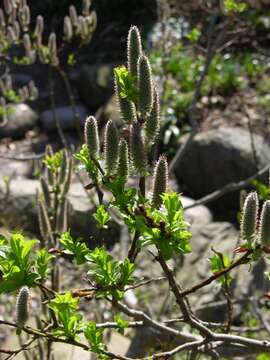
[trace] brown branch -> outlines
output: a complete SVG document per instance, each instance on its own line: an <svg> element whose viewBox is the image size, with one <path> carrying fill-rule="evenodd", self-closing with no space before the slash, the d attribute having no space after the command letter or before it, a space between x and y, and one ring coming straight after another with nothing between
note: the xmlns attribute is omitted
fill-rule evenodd
<svg viewBox="0 0 270 360"><path fill-rule="evenodd" d="M208 285L222 276L226 274L236 267L249 262L249 256L252 252L252 250L248 250L243 256L233 263L227 267L220 271L215 273L208 278L196 285L188 289L181 292L180 295L183 297L195 292L200 289Z"/></svg>

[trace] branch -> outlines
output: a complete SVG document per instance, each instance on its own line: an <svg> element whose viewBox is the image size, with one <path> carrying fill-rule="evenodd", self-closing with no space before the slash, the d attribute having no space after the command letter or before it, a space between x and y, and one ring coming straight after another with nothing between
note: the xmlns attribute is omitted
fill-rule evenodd
<svg viewBox="0 0 270 360"><path fill-rule="evenodd" d="M252 250L248 250L243 256L233 263L227 267L220 271L215 273L205 280L198 284L188 289L181 292L179 296L183 297L195 292L200 289L208 285L222 276L226 274L236 267L241 265L243 264L247 264L249 260L248 258L249 256L252 252Z"/></svg>

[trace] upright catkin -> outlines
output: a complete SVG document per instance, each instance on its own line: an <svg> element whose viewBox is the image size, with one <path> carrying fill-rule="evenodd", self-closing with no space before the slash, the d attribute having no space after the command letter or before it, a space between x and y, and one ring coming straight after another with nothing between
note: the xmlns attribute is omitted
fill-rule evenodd
<svg viewBox="0 0 270 360"><path fill-rule="evenodd" d="M104 142L104 151L105 163L106 169L108 174L112 174L115 170L117 165L118 159L118 140L119 142L118 136L118 132L114 124L111 120L109 120L106 125L105 131Z"/></svg>
<svg viewBox="0 0 270 360"><path fill-rule="evenodd" d="M144 139L141 126L138 122L136 122L131 126L130 135L130 148L132 164L137 173L141 175L146 171L147 163L145 145Z"/></svg>
<svg viewBox="0 0 270 360"><path fill-rule="evenodd" d="M153 103L154 92L153 88L152 73L150 63L146 55L140 55L138 62L138 83L137 85L139 93L138 100L138 111L141 117L147 117L150 113L152 109Z"/></svg>
<svg viewBox="0 0 270 360"><path fill-rule="evenodd" d="M137 118L136 113L136 108L134 103L126 98L122 98L120 95L119 85L118 84L116 78L115 80L115 91L117 98L118 104L120 111L121 118L128 124L130 124L135 121L136 121Z"/></svg>
<svg viewBox="0 0 270 360"><path fill-rule="evenodd" d="M136 26L131 26L131 27L128 34L127 47L128 68L130 74L136 77L137 77L137 66L138 60L140 56L142 53L142 48L140 32Z"/></svg>
<svg viewBox="0 0 270 360"><path fill-rule="evenodd" d="M18 294L16 304L16 323L19 329L19 330L25 325L29 315L28 307L29 295L29 291L28 287L25 286L21 288Z"/></svg>
<svg viewBox="0 0 270 360"><path fill-rule="evenodd" d="M243 240L245 240L251 245L256 232L256 228L258 213L259 203L258 196L256 192L251 192L246 198L244 204L242 213L241 226L241 236Z"/></svg>
<svg viewBox="0 0 270 360"><path fill-rule="evenodd" d="M270 200L268 200L264 203L260 218L259 241L259 243L263 246L270 246Z"/></svg>
<svg viewBox="0 0 270 360"><path fill-rule="evenodd" d="M167 160L165 156L160 156L160 157L155 167L154 172L153 182L152 195L152 199L151 203L152 207L157 208L161 207L162 201L161 195L166 192L167 188L168 178L168 167Z"/></svg>
<svg viewBox="0 0 270 360"><path fill-rule="evenodd" d="M146 120L145 125L145 131L147 139L150 143L154 142L158 136L159 135L160 127L160 108L159 99L156 89L154 92L154 98L152 110Z"/></svg>
<svg viewBox="0 0 270 360"><path fill-rule="evenodd" d="M100 145L99 141L98 126L95 117L91 116L87 118L85 125L85 141L90 156L97 157L99 153Z"/></svg>
<svg viewBox="0 0 270 360"><path fill-rule="evenodd" d="M120 141L119 148L119 158L117 171L117 175L121 177L126 180L128 176L129 172L129 168L128 149L128 145L126 141L122 138Z"/></svg>

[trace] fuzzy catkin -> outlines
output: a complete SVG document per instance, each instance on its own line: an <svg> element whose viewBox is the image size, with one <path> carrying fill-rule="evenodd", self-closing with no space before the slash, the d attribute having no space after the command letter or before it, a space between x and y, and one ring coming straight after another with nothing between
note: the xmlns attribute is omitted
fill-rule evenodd
<svg viewBox="0 0 270 360"><path fill-rule="evenodd" d="M159 133L160 129L160 110L159 99L156 89L154 92L154 99L153 106L151 112L147 118L145 124L145 130L147 141L151 142L151 143L155 141Z"/></svg>
<svg viewBox="0 0 270 360"><path fill-rule="evenodd" d="M147 164L145 147L144 138L142 132L141 125L137 122L136 122L131 126L130 135L130 150L131 154L132 164L134 168L139 174L143 174L146 170Z"/></svg>
<svg viewBox="0 0 270 360"><path fill-rule="evenodd" d="M151 203L152 207L157 208L157 209L161 206L162 202L161 195L166 192L167 188L168 178L168 169L167 160L165 156L160 156L160 157L155 167L153 180L152 199Z"/></svg>
<svg viewBox="0 0 270 360"><path fill-rule="evenodd" d="M152 73L150 64L148 59L146 55L142 55L139 57L138 64L138 84L137 86L139 91L138 104L138 110L141 116L145 117L149 115L152 109L153 105L153 92L154 94L153 88Z"/></svg>
<svg viewBox="0 0 270 360"><path fill-rule="evenodd" d="M21 288L17 297L16 306L16 324L17 324L19 328L21 328L25 325L28 318L29 313L28 308L29 294L29 290L27 286Z"/></svg>
<svg viewBox="0 0 270 360"><path fill-rule="evenodd" d="M99 140L98 127L96 119L92 116L91 116L86 119L85 126L85 143L86 143L89 154L89 155L94 157L98 156L100 147Z"/></svg>
<svg viewBox="0 0 270 360"><path fill-rule="evenodd" d="M65 16L64 20L63 31L64 35L64 39L68 42L71 42L73 35L73 29L71 21L69 16Z"/></svg>
<svg viewBox="0 0 270 360"><path fill-rule="evenodd" d="M136 26L132 26L129 31L128 35L127 46L127 47L128 69L131 75L137 77L137 66L138 60L140 56L142 53L142 48L140 32Z"/></svg>
<svg viewBox="0 0 270 360"><path fill-rule="evenodd" d="M119 149L119 158L117 171L117 175L125 179L126 180L128 176L129 170L128 148L127 142L123 139L120 140Z"/></svg>
<svg viewBox="0 0 270 360"><path fill-rule="evenodd" d="M256 192L251 192L246 198L244 204L242 213L241 226L241 238L251 243L252 240L256 232L256 228L258 212L259 203L258 196Z"/></svg>
<svg viewBox="0 0 270 360"><path fill-rule="evenodd" d="M270 200L266 200L263 206L263 208L261 214L260 221L259 240L259 241L262 246L270 246Z"/></svg>
<svg viewBox="0 0 270 360"><path fill-rule="evenodd" d="M34 33L35 36L37 37L41 36L44 30L44 19L42 15L38 15L36 19L36 25Z"/></svg>
<svg viewBox="0 0 270 360"><path fill-rule="evenodd" d="M76 27L78 26L78 17L76 9L74 5L70 5L69 9L69 13L72 25Z"/></svg>
<svg viewBox="0 0 270 360"><path fill-rule="evenodd" d="M106 169L108 173L109 174L113 173L116 168L118 159L118 140L119 142L118 136L118 132L114 124L111 120L109 120L106 125L105 131L104 142L104 151L105 163Z"/></svg>
<svg viewBox="0 0 270 360"><path fill-rule="evenodd" d="M121 117L127 124L131 124L132 122L136 121L137 117L136 112L136 108L134 103L126 98L122 98L120 95L120 92L118 84L116 78L115 81L115 90L117 98L120 111Z"/></svg>

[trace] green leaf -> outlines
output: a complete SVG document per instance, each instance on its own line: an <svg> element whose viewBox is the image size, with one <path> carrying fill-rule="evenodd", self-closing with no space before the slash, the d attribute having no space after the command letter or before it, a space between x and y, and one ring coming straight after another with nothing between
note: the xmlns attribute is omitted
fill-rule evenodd
<svg viewBox="0 0 270 360"><path fill-rule="evenodd" d="M88 342L91 348L91 351L96 352L94 353L100 354L107 349L105 345L103 343L103 329L98 329L95 322L93 321L89 321L84 330L84 335Z"/></svg>
<svg viewBox="0 0 270 360"><path fill-rule="evenodd" d="M226 12L231 13L240 13L244 12L247 8L247 4L244 2L238 2L235 0L224 0L224 7Z"/></svg>
<svg viewBox="0 0 270 360"><path fill-rule="evenodd" d="M136 102L138 98L138 91L136 85L136 78L129 73L128 69L124 66L119 66L114 69L114 72L116 80L120 89L120 94L121 98L127 98L128 100Z"/></svg>
<svg viewBox="0 0 270 360"><path fill-rule="evenodd" d="M123 297L123 291L125 286L133 282L133 274L135 270L135 265L128 260L130 259L126 259L123 261L118 261L114 260L110 254L103 248L96 248L86 257L89 262L90 268L88 275L92 277L96 283L97 291L100 296L104 296L111 295L119 300Z"/></svg>
<svg viewBox="0 0 270 360"><path fill-rule="evenodd" d="M82 315L77 312L79 304L79 299L73 297L71 292L68 292L64 294L57 294L56 297L49 302L49 308L53 310L57 317L59 322L63 327L64 335L68 338L74 339L77 333L81 330L83 326L82 321ZM57 334L61 334L61 329L56 329Z"/></svg>
<svg viewBox="0 0 270 360"><path fill-rule="evenodd" d="M216 254L216 253L208 260L210 260L211 266L211 270L214 274L219 272L230 265L231 263L231 261L228 256L225 255L220 253ZM227 284L225 283L230 283L231 279L232 278L228 275L224 275L220 277L219 276L218 281L223 285Z"/></svg>
<svg viewBox="0 0 270 360"><path fill-rule="evenodd" d="M49 254L48 250L44 248L44 249L39 250L37 254L36 264L36 268L38 273L42 280L46 279L49 273L48 265L50 260L53 258L53 255Z"/></svg>
<svg viewBox="0 0 270 360"><path fill-rule="evenodd" d="M129 322L126 320L122 318L120 314L116 314L114 318L115 322L116 322L119 329L118 329L121 334L124 334L124 330L129 327Z"/></svg>
<svg viewBox="0 0 270 360"><path fill-rule="evenodd" d="M99 227L102 229L107 229L108 227L107 223L108 223L110 219L110 215L108 213L105 209L104 205L100 205L97 210L95 214L93 214L93 216L97 222Z"/></svg>
<svg viewBox="0 0 270 360"><path fill-rule="evenodd" d="M191 30L186 36L187 37L189 41L194 43L198 41L201 35L201 31L197 28L195 28Z"/></svg>
<svg viewBox="0 0 270 360"><path fill-rule="evenodd" d="M65 250L66 253L74 256L78 265L84 264L86 261L86 256L89 255L90 251L85 243L78 240L74 240L71 236L70 232L66 232L61 235L60 242L64 247L66 251Z"/></svg>
<svg viewBox="0 0 270 360"><path fill-rule="evenodd" d="M22 234L18 233L14 233L11 237L10 241L8 242L3 238L1 238L0 249L0 256L1 260L0 265L0 270L2 273L2 280L0 283L0 293L5 292L9 292L14 291L25 285L29 287L35 286L35 282L39 276L38 274L33 271L32 267L34 263L30 256L31 251L34 245L38 241L34 240L29 240L25 238Z"/></svg>
<svg viewBox="0 0 270 360"><path fill-rule="evenodd" d="M63 159L63 151L58 151L60 152L57 152L52 155L46 155L45 160L44 158L43 162L49 170L50 170L54 173L55 173L60 169Z"/></svg>

